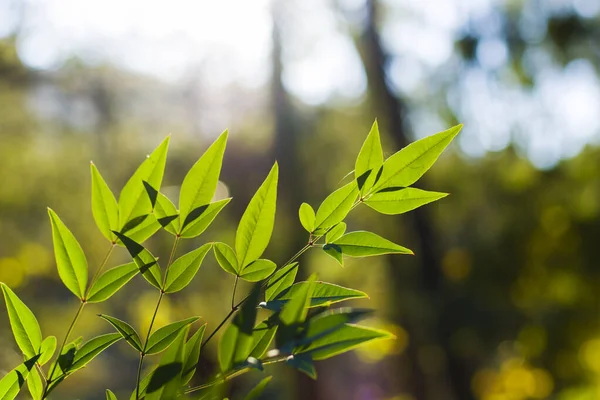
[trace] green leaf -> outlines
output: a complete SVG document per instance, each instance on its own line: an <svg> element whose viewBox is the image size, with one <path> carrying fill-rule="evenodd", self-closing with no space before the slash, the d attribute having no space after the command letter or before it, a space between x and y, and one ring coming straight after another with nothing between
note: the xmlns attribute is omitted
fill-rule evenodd
<svg viewBox="0 0 600 400"><path fill-rule="evenodd" d="M242 268L259 258L263 253L269 243L273 229L276 209L277 188L278 178L278 164L275 163L266 179L251 200L242 217L239 224L236 235L235 247L238 263Z"/></svg>
<svg viewBox="0 0 600 400"><path fill-rule="evenodd" d="M30 372L34 367L39 357L40 356L36 356L29 359L5 375L0 381L0 400L11 400L15 399L23 385Z"/></svg>
<svg viewBox="0 0 600 400"><path fill-rule="evenodd" d="M268 301L274 298L283 291L287 289L292 286L295 280L298 270L299 265L296 261L275 272L268 282L265 292L265 300Z"/></svg>
<svg viewBox="0 0 600 400"><path fill-rule="evenodd" d="M284 305L279 317L283 324L290 325L300 323L304 321L307 315L308 310L315 287L316 282L316 274L312 274L305 283L299 287L289 301Z"/></svg>
<svg viewBox="0 0 600 400"><path fill-rule="evenodd" d="M344 219L352 208L359 192L355 180L330 194L322 203L317 211L315 224L317 229L322 228L328 228L337 224Z"/></svg>
<svg viewBox="0 0 600 400"><path fill-rule="evenodd" d="M239 267L237 259L235 253L231 247L224 243L218 242L213 244L213 250L217 261L221 268L227 272L237 276L239 273Z"/></svg>
<svg viewBox="0 0 600 400"><path fill-rule="evenodd" d="M27 359L32 358L39 354L42 341L42 336L39 324L34 314L5 283L0 283L3 293L8 313L11 328L17 344Z"/></svg>
<svg viewBox="0 0 600 400"><path fill-rule="evenodd" d="M122 334L118 333L110 333L93 338L81 346L76 352L72 363L67 372L71 373L86 366L90 362L97 356L113 344L122 339Z"/></svg>
<svg viewBox="0 0 600 400"><path fill-rule="evenodd" d="M386 331L350 324L345 324L344 326L332 332L313 341L307 346L302 348L299 354L309 353L314 360L323 360L348 351L376 340L391 339L395 336Z"/></svg>
<svg viewBox="0 0 600 400"><path fill-rule="evenodd" d="M344 265L343 262L343 255L342 251L340 247L334 244L327 244L321 249L328 255L333 258L342 266Z"/></svg>
<svg viewBox="0 0 600 400"><path fill-rule="evenodd" d="M106 392L106 400L118 400L115 394L111 391L107 389Z"/></svg>
<svg viewBox="0 0 600 400"><path fill-rule="evenodd" d="M190 212L195 209L210 202L214 195L218 182L228 135L227 129L215 141L192 167L186 175L181 186L179 204L181 220L185 221Z"/></svg>
<svg viewBox="0 0 600 400"><path fill-rule="evenodd" d="M158 366L152 373L146 391L145 400L151 400L174 399L182 386L182 375L185 353L185 339L189 331L189 325L182 328L166 352L162 356Z"/></svg>
<svg viewBox="0 0 600 400"><path fill-rule="evenodd" d="M87 296L87 303L97 303L105 301L111 297L128 282L139 273L139 269L135 261L127 264L121 265L108 270L101 275L91 287Z"/></svg>
<svg viewBox="0 0 600 400"><path fill-rule="evenodd" d="M116 238L112 232L114 230L118 230L119 217L118 213L119 211L117 202L112 192L104 180L93 162L90 165L91 170L92 192L92 211L95 222L102 234L110 241L114 243Z"/></svg>
<svg viewBox="0 0 600 400"><path fill-rule="evenodd" d="M447 193L434 192L413 188L399 188L396 190L387 190L393 188L387 188L370 196L363 202L373 209L383 214L392 215L401 214L415 209L421 206L435 201L447 196Z"/></svg>
<svg viewBox="0 0 600 400"><path fill-rule="evenodd" d="M147 354L155 354L163 351L176 339L179 333L189 325L198 320L200 317L192 317L165 326L159 329L150 336L146 345L144 353Z"/></svg>
<svg viewBox="0 0 600 400"><path fill-rule="evenodd" d="M165 293L171 293L179 291L186 287L196 275L201 265L204 258L212 246L210 243L204 245L199 248L184 255L174 261L169 270L166 281L165 288Z"/></svg>
<svg viewBox="0 0 600 400"><path fill-rule="evenodd" d="M222 210L231 200L231 197L201 206L191 211L187 218L195 217L192 222L183 225L180 236L186 238L192 238L197 236L204 232Z"/></svg>
<svg viewBox="0 0 600 400"><path fill-rule="evenodd" d="M317 379L317 375L315 367L312 359L310 354L299 354L294 356L286 359L286 364L294 368L308 376L313 379Z"/></svg>
<svg viewBox="0 0 600 400"><path fill-rule="evenodd" d="M202 341L203 336L206 328L206 323L200 327L192 337L186 342L184 352L184 364L182 374L182 384L185 385L189 383L193 376L196 370L196 366L198 363L201 349Z"/></svg>
<svg viewBox="0 0 600 400"><path fill-rule="evenodd" d="M161 227L154 214L149 214L137 218L129 223L126 227L122 229L120 233L125 234L131 239L138 243L142 243L158 231ZM116 244L123 245L123 244L119 239Z"/></svg>
<svg viewBox="0 0 600 400"><path fill-rule="evenodd" d="M367 294L361 291L340 286L335 284L319 281L312 283L305 281L295 284L281 293L272 300L261 304L266 308L276 311L281 309L288 301L299 296L306 291L307 286L314 285L310 299L310 307L314 307L328 305L351 299L369 298Z"/></svg>
<svg viewBox="0 0 600 400"><path fill-rule="evenodd" d="M355 257L361 257L393 253L396 254L414 254L411 250L396 244L371 232L363 231L354 231L346 234L334 241L332 245L327 244L322 248L326 249L330 246L334 245L340 248L343 254Z"/></svg>
<svg viewBox="0 0 600 400"><path fill-rule="evenodd" d="M159 289L162 290L162 275L156 259L148 250L138 243L121 233L114 231L118 238L122 241L132 257L142 275L150 284Z"/></svg>
<svg viewBox="0 0 600 400"><path fill-rule="evenodd" d="M174 204L166 196L159 192L157 192L157 199L156 203L154 207L154 215L159 224L166 230L173 235L177 235L180 230L181 225L180 221L179 214Z"/></svg>
<svg viewBox="0 0 600 400"><path fill-rule="evenodd" d="M266 278L271 275L276 268L276 264L272 261L265 259L258 259L245 266L242 270L240 274L240 278L250 282L257 282Z"/></svg>
<svg viewBox="0 0 600 400"><path fill-rule="evenodd" d="M310 233L314 232L315 226L315 222L316 218L314 209L307 203L302 203L299 209L299 217L301 224L304 228L304 229Z"/></svg>
<svg viewBox="0 0 600 400"><path fill-rule="evenodd" d="M250 356L259 359L265 354L274 338L277 331L278 326L267 319L256 326L253 331L252 338L252 348L250 352Z"/></svg>
<svg viewBox="0 0 600 400"><path fill-rule="evenodd" d="M317 339L334 331L344 326L348 323L352 323L364 318L373 312L373 310L359 309L355 309L347 307L337 308L339 309L328 310L312 317L309 321L306 329L303 333L302 339L298 342L297 347L295 352L299 351L303 349L303 345L311 343Z"/></svg>
<svg viewBox="0 0 600 400"><path fill-rule="evenodd" d="M167 137L154 151L138 168L122 189L119 198L119 226L121 231L126 224L138 217L150 214L152 213L152 205L147 195L143 182L145 181L158 191L160 191L163 176L170 137Z"/></svg>
<svg viewBox="0 0 600 400"><path fill-rule="evenodd" d="M56 350L57 340L55 336L47 336L42 342L40 346L40 357L37 363L41 366L45 365L49 360L53 357Z"/></svg>
<svg viewBox="0 0 600 400"><path fill-rule="evenodd" d="M78 338L66 344L61 352L59 356L50 366L50 371L54 371L50 378L53 383L47 391L47 394L52 390L59 384L62 379L64 379L68 371L72 364L76 352L78 347L84 339L82 337L78 337Z"/></svg>
<svg viewBox="0 0 600 400"><path fill-rule="evenodd" d="M343 222L340 222L327 233L325 239L326 243L330 243L334 241L340 237L345 233L347 225Z"/></svg>
<svg viewBox="0 0 600 400"><path fill-rule="evenodd" d="M83 299L86 290L88 275L88 267L86 259L82 249L72 233L64 224L52 209L48 208L48 212L51 220L55 257L60 278L68 289L81 299Z"/></svg>
<svg viewBox="0 0 600 400"><path fill-rule="evenodd" d="M132 347L140 352L142 352L143 347L142 346L140 338L135 329L125 322L116 318L103 314L99 314L100 317L104 319L112 325L117 331Z"/></svg>
<svg viewBox="0 0 600 400"><path fill-rule="evenodd" d="M273 376L268 376L260 381L250 392L244 399L245 400L255 400L259 399L259 398L264 391L266 387L271 380Z"/></svg>
<svg viewBox="0 0 600 400"><path fill-rule="evenodd" d="M258 302L261 285L256 283L248 298L235 316L232 323L228 326L219 342L218 355L219 362L222 372L228 372L235 364L244 363L252 351L253 339L253 333L257 312L256 306Z"/></svg>
<svg viewBox="0 0 600 400"><path fill-rule="evenodd" d="M377 173L384 161L377 120L376 119L365 141L362 146L356 161L355 168L355 178L358 184L361 194L366 193L373 185Z"/></svg>
<svg viewBox="0 0 600 400"><path fill-rule="evenodd" d="M27 383L29 392L33 400L41 400L44 390L42 380L38 370L34 368L27 377Z"/></svg>
<svg viewBox="0 0 600 400"><path fill-rule="evenodd" d="M373 190L374 192L384 188L395 187L406 187L411 185L419 179L434 163L443 151L459 132L462 128L462 124L453 127L445 131L435 134L412 143L391 156L384 162L382 172L378 181L374 186Z"/></svg>

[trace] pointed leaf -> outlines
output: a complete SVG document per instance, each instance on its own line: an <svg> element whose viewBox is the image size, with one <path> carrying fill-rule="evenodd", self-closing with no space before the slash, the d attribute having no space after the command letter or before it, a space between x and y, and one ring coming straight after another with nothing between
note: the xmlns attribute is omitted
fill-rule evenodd
<svg viewBox="0 0 600 400"><path fill-rule="evenodd" d="M203 336L206 328L206 323L200 327L192 337L186 342L184 352L184 365L182 373L182 384L185 385L189 383L193 376L196 370L196 366L198 362L200 354Z"/></svg>
<svg viewBox="0 0 600 400"><path fill-rule="evenodd" d="M310 306L310 302L315 288L316 274L312 274L304 285L299 286L293 297L284 305L279 317L282 322L286 325L290 325L300 323L304 321L307 315L308 309Z"/></svg>
<svg viewBox="0 0 600 400"><path fill-rule="evenodd" d="M302 225L307 232L312 233L315 228L315 223L316 217L314 209L307 203L302 203L299 209L299 218Z"/></svg>
<svg viewBox="0 0 600 400"><path fill-rule="evenodd" d="M8 313L10 323L13 334L17 344L27 359L38 356L42 341L42 336L39 324L34 314L18 297L6 284L0 283L1 288L3 293Z"/></svg>
<svg viewBox="0 0 600 400"><path fill-rule="evenodd" d="M182 385L182 375L185 353L185 339L189 331L189 326L185 326L178 334L162 357L157 368L152 373L146 391L145 400L151 400L174 399Z"/></svg>
<svg viewBox="0 0 600 400"><path fill-rule="evenodd" d="M140 338L135 329L125 322L116 318L103 314L99 314L100 317L104 319L111 324L124 339L135 349L142 352L142 346Z"/></svg>
<svg viewBox="0 0 600 400"><path fill-rule="evenodd" d="M193 317L173 323L172 323L159 329L149 337L144 353L147 354L155 354L163 351L175 340L181 331L191 324L199 319L199 317Z"/></svg>
<svg viewBox="0 0 600 400"><path fill-rule="evenodd" d="M118 207L117 202L112 192L102 177L95 165L91 162L90 166L91 170L92 192L92 211L95 222L102 234L111 242L115 242L116 238L112 231L118 229Z"/></svg>
<svg viewBox="0 0 600 400"><path fill-rule="evenodd" d="M42 379L37 369L34 367L27 377L27 384L29 392L33 400L41 400L42 398L44 388L43 387Z"/></svg>
<svg viewBox="0 0 600 400"><path fill-rule="evenodd" d="M322 336L328 335L334 331L343 327L348 323L352 323L364 318L373 313L373 310L363 309L355 309L347 307L329 310L312 317L308 322L308 325L306 329L303 333L302 338L297 344L296 352L302 350L306 344L310 344Z"/></svg>
<svg viewBox="0 0 600 400"><path fill-rule="evenodd" d="M381 146L380 137L377 120L376 119L358 155L355 166L355 178L357 181L361 193L366 193L372 186L375 180L376 175L384 160L383 157L383 151Z"/></svg>
<svg viewBox="0 0 600 400"><path fill-rule="evenodd" d="M79 345L80 345L83 340L82 336L66 344L61 352L59 356L50 366L49 370L54 372L51 375L50 380L54 382L47 391L47 394L52 390L59 384L62 379L64 379L70 368L74 359L75 354Z"/></svg>
<svg viewBox="0 0 600 400"><path fill-rule="evenodd" d="M37 363L41 366L45 365L54 355L56 348L57 344L57 340L55 336L47 336L42 342L40 348L40 357Z"/></svg>
<svg viewBox="0 0 600 400"><path fill-rule="evenodd" d="M245 400L257 400L261 396L269 382L271 381L272 377L273 376L268 376L260 381L251 391L244 399Z"/></svg>
<svg viewBox="0 0 600 400"><path fill-rule="evenodd" d="M239 267L237 259L235 253L231 247L224 243L218 242L213 244L213 250L218 263L221 267L221 268L227 272L237 276L239 273Z"/></svg>
<svg viewBox="0 0 600 400"><path fill-rule="evenodd" d="M342 251L340 247L334 244L327 244L321 249L328 255L333 258L342 266L344 265L343 262L343 255Z"/></svg>
<svg viewBox="0 0 600 400"><path fill-rule="evenodd" d="M313 379L317 379L317 375L315 367L312 359L310 354L297 354L299 355L294 355L286 360L286 364L303 373Z"/></svg>
<svg viewBox="0 0 600 400"><path fill-rule="evenodd" d="M159 192L163 177L170 136L168 136L138 168L122 189L119 198L119 223L120 231L129 222L140 216L147 215L152 213L152 205L148 197L144 186L143 181L147 182Z"/></svg>
<svg viewBox="0 0 600 400"><path fill-rule="evenodd" d="M166 281L165 288L165 293L171 293L179 291L186 287L196 275L201 265L204 258L212 246L210 243L204 245L197 249L182 256L175 261L174 261L169 270Z"/></svg>
<svg viewBox="0 0 600 400"><path fill-rule="evenodd" d="M139 273L139 268L135 262L129 263L115 267L103 273L92 286L87 297L87 302L92 303L97 303L105 301L111 297L128 282Z"/></svg>
<svg viewBox="0 0 600 400"><path fill-rule="evenodd" d="M48 212L51 220L55 257L60 278L68 289L81 299L83 299L87 284L88 274L88 267L86 258L81 247L69 229L67 228L54 211L49 208Z"/></svg>
<svg viewBox="0 0 600 400"><path fill-rule="evenodd" d="M11 400L15 399L23 385L30 372L34 367L39 356L32 357L5 375L0 381L0 399L5 400Z"/></svg>
<svg viewBox="0 0 600 400"><path fill-rule="evenodd" d="M122 335L119 333L110 333L93 338L81 346L76 352L72 363L68 372L71 373L86 366L90 362L97 356L113 344L122 339Z"/></svg>
<svg viewBox="0 0 600 400"><path fill-rule="evenodd" d="M343 222L340 222L327 233L325 239L326 243L330 243L334 241L340 237L345 233L347 225Z"/></svg>
<svg viewBox="0 0 600 400"><path fill-rule="evenodd" d="M115 394L111 391L107 389L106 392L106 400L118 400Z"/></svg>
<svg viewBox="0 0 600 400"><path fill-rule="evenodd" d="M258 259L243 268L240 275L240 278L250 282L257 282L266 278L274 272L277 267L274 262L266 259Z"/></svg>
<svg viewBox="0 0 600 400"><path fill-rule="evenodd" d="M367 294L361 291L344 287L330 283L318 281L313 284L314 288L310 297L310 307L314 307L327 305L351 299L368 298ZM260 303L266 308L276 311L281 309L288 301L297 297L306 291L306 287L312 283L306 282L297 282L287 290L281 293L272 300L265 303Z"/></svg>
<svg viewBox="0 0 600 400"><path fill-rule="evenodd" d="M432 192L414 188L399 188L396 190L389 190L387 188L370 196L363 202L373 209L383 214L393 215L400 214L413 210L421 206L435 201L447 196L447 193Z"/></svg>
<svg viewBox="0 0 600 400"><path fill-rule="evenodd" d="M239 224L236 235L235 248L239 265L243 268L261 256L269 243L273 229L276 209L277 188L278 178L278 164L275 163L266 179L251 200L242 217Z"/></svg>
<svg viewBox="0 0 600 400"><path fill-rule="evenodd" d="M293 285L298 271L299 264L295 262L275 272L268 282L265 292L265 300L268 301L274 298L279 294Z"/></svg>
<svg viewBox="0 0 600 400"><path fill-rule="evenodd" d="M359 192L355 181L353 181L337 190L328 196L319 207L316 214L316 228L328 228L337 224L344 219L352 208Z"/></svg>
<svg viewBox="0 0 600 400"><path fill-rule="evenodd" d="M398 254L415 254L410 250L370 232L364 231L355 231L344 235L338 239L334 241L333 245L338 246L341 250L343 254L355 257L360 257L377 255L393 253ZM329 246L331 245L325 245L324 249Z"/></svg>
<svg viewBox="0 0 600 400"><path fill-rule="evenodd" d="M227 142L228 132L224 131L192 167L185 177L181 186L179 205L182 221L184 221L190 212L196 208L210 202L214 195L217 186L222 164L222 161Z"/></svg>
<svg viewBox="0 0 600 400"><path fill-rule="evenodd" d="M373 191L377 191L384 188L395 187L404 187L409 186L416 182L434 163L443 151L459 132L462 128L462 124L453 127L447 130L419 140L412 143L391 156L384 162L382 172L378 181L374 186Z"/></svg>
<svg viewBox="0 0 600 400"><path fill-rule="evenodd" d="M309 353L314 360L323 360L348 351L376 340L391 339L395 336L388 332L371 328L351 324L347 324L327 335L321 337L315 340L309 345L302 349L299 354Z"/></svg>
<svg viewBox="0 0 600 400"><path fill-rule="evenodd" d="M249 356L259 359L265 354L274 338L277 331L278 326L267 319L256 326L253 331L252 340L253 342L251 351Z"/></svg>
<svg viewBox="0 0 600 400"><path fill-rule="evenodd" d="M129 252L142 275L150 284L159 289L162 289L162 275L156 259L148 250L138 243L126 236L116 231L114 232L123 243Z"/></svg>
<svg viewBox="0 0 600 400"><path fill-rule="evenodd" d="M171 234L176 235L180 230L180 222L179 213L174 205L171 200L161 193L157 191L157 199L156 203L154 207L154 215L159 224L166 230Z"/></svg>
<svg viewBox="0 0 600 400"><path fill-rule="evenodd" d="M180 236L186 238L192 238L197 236L204 232L222 210L231 200L231 197L201 206L191 211L186 220L194 217L192 221L186 224L184 223Z"/></svg>

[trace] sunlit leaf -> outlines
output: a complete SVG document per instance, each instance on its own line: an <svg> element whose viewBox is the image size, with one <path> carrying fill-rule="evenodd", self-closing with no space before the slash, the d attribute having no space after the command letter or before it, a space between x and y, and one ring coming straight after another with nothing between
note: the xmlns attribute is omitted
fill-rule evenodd
<svg viewBox="0 0 600 400"><path fill-rule="evenodd" d="M179 214L174 204L166 196L159 192L157 192L157 199L156 203L154 207L154 215L158 223L170 233L176 236L180 230L181 225L180 221Z"/></svg>
<svg viewBox="0 0 600 400"><path fill-rule="evenodd" d="M184 350L184 364L182 374L182 384L187 384L192 378L196 370L196 365L198 364L203 336L206 328L206 323L200 327L192 337L186 342Z"/></svg>
<svg viewBox="0 0 600 400"><path fill-rule="evenodd" d="M124 233L123 228L126 224L138 217L152 213L152 205L147 195L143 182L145 181L158 191L160 191L166 160L169 142L170 137L167 137L143 162L138 168L125 185L122 190L119 197L119 230Z"/></svg>
<svg viewBox="0 0 600 400"><path fill-rule="evenodd" d="M299 217L301 224L304 228L304 229L310 233L314 231L315 227L315 223L316 217L314 209L307 203L302 203L299 209Z"/></svg>
<svg viewBox="0 0 600 400"><path fill-rule="evenodd" d="M140 352L142 352L143 349L140 338L135 329L125 322L116 318L103 314L99 314L100 317L104 319L112 325L117 331L132 347Z"/></svg>
<svg viewBox="0 0 600 400"><path fill-rule="evenodd" d="M50 378L53 383L47 391L47 394L57 385L59 384L61 380L65 378L72 364L76 352L78 347L83 341L83 337L78 337L65 345L59 356L51 365L49 370L52 372Z"/></svg>
<svg viewBox="0 0 600 400"><path fill-rule="evenodd" d="M55 256L59 275L65 286L79 298L83 300L86 289L88 275L88 267L86 258L81 247L69 229L64 224L52 209L48 209L51 222Z"/></svg>
<svg viewBox="0 0 600 400"><path fill-rule="evenodd" d="M250 282L257 282L266 278L272 274L275 270L277 266L274 262L266 259L257 259L244 267L240 274L240 278Z"/></svg>
<svg viewBox="0 0 600 400"><path fill-rule="evenodd" d="M340 222L327 233L325 239L326 243L330 243L334 241L340 237L345 233L347 225L343 222Z"/></svg>
<svg viewBox="0 0 600 400"><path fill-rule="evenodd" d="M250 392L244 399L245 400L257 400L261 396L269 382L271 381L272 377L273 376L268 376L260 381Z"/></svg>
<svg viewBox="0 0 600 400"><path fill-rule="evenodd" d="M353 299L368 298L367 294L361 291L340 286L335 284L319 281L312 283L304 281L295 284L275 297L275 298L265 303L261 303L264 307L275 311L279 310L290 300L299 296L299 293L303 293L307 290L306 286L314 285L310 299L310 307L314 307L337 303L343 301Z"/></svg>
<svg viewBox="0 0 600 400"><path fill-rule="evenodd" d="M353 181L330 194L322 203L317 211L315 224L317 228L327 228L335 225L342 221L348 214L357 198L359 192L355 181Z"/></svg>
<svg viewBox="0 0 600 400"><path fill-rule="evenodd" d="M33 400L41 400L43 395L44 388L43 385L42 378L39 373L39 371L34 367L27 377L27 384L29 392Z"/></svg>
<svg viewBox="0 0 600 400"><path fill-rule="evenodd" d="M311 301L315 287L316 281L316 274L312 274L304 284L298 286L298 288L288 301L284 305L279 317L282 322L286 325L290 325L300 323L305 320Z"/></svg>
<svg viewBox="0 0 600 400"><path fill-rule="evenodd" d="M296 261L275 272L268 282L265 292L265 300L268 301L274 298L279 294L290 287L294 283L298 270L299 265Z"/></svg>
<svg viewBox="0 0 600 400"><path fill-rule="evenodd" d="M383 151L381 146L379 130L377 121L375 121L365 141L362 146L356 161L355 168L355 178L358 184L361 193L366 193L372 187L379 169L383 163Z"/></svg>
<svg viewBox="0 0 600 400"><path fill-rule="evenodd" d="M273 229L276 209L278 174L278 164L275 163L266 179L254 195L247 207L239 223L236 235L235 247L238 263L242 268L249 264L260 257L266 248L270 240Z"/></svg>
<svg viewBox="0 0 600 400"><path fill-rule="evenodd" d="M323 247L325 249L331 246L336 246L340 248L342 253L349 256L358 257L370 256L393 253L398 254L414 254L411 250L396 244L371 232L363 231L354 231L346 234L334 241L333 244L327 244Z"/></svg>
<svg viewBox="0 0 600 400"><path fill-rule="evenodd" d="M140 217L139 216L140 222L135 224L133 220L129 228L121 230L121 233L140 244L156 233L161 227L154 214L153 213ZM124 244L117 238L117 244L122 245Z"/></svg>
<svg viewBox="0 0 600 400"><path fill-rule="evenodd" d="M115 394L111 391L107 389L106 392L106 400L118 400Z"/></svg>
<svg viewBox="0 0 600 400"><path fill-rule="evenodd" d="M124 244L134 261L142 275L150 284L159 289L161 289L162 283L162 275L156 259L146 248L121 233L114 231L117 236Z"/></svg>
<svg viewBox="0 0 600 400"><path fill-rule="evenodd" d="M57 340L55 336L47 336L42 342L40 348L40 357L37 363L42 366L46 364L53 357L56 350Z"/></svg>
<svg viewBox="0 0 600 400"><path fill-rule="evenodd" d="M196 275L201 265L204 258L210 249L212 244L205 244L199 248L186 254L175 260L169 269L164 290L167 293L171 293L179 291L186 287Z"/></svg>
<svg viewBox="0 0 600 400"><path fill-rule="evenodd" d="M413 188L398 188L395 190L387 190L393 188L387 188L370 196L363 202L373 209L383 214L393 215L400 214L413 210L421 206L435 201L447 196L447 193L434 192Z"/></svg>
<svg viewBox="0 0 600 400"><path fill-rule="evenodd" d="M5 375L0 381L0 399L5 400L11 400L15 399L25 382L30 372L34 367L39 357L40 356L36 356L29 359Z"/></svg>
<svg viewBox="0 0 600 400"><path fill-rule="evenodd" d="M182 222L186 220L191 211L201 206L209 203L213 197L217 186L222 164L222 161L227 142L228 132L224 131L191 168L185 177L181 186L179 202L180 213Z"/></svg>
<svg viewBox="0 0 600 400"><path fill-rule="evenodd" d="M105 301L115 294L120 289L135 276L139 273L139 269L135 261L127 264L121 265L108 270L103 273L90 288L87 298L87 302L92 303L96 303Z"/></svg>
<svg viewBox="0 0 600 400"><path fill-rule="evenodd" d="M42 336L39 324L34 314L18 297L6 284L0 283L7 309L11 328L16 342L19 347L27 359L33 358L39 354L42 341Z"/></svg>
<svg viewBox="0 0 600 400"><path fill-rule="evenodd" d="M225 206L231 201L231 197L201 206L191 211L187 218L194 217L193 221L187 224L184 223L182 229L180 236L186 238L192 238L198 236L206 230Z"/></svg>
<svg viewBox="0 0 600 400"><path fill-rule="evenodd" d="M95 165L91 162L92 200L92 211L95 222L102 234L111 242L115 242L116 238L112 231L118 229L119 218L118 211L118 205L114 195L102 177Z"/></svg>
<svg viewBox="0 0 600 400"><path fill-rule="evenodd" d="M333 258L342 266L344 265L343 262L343 255L342 251L340 247L334 244L327 244L321 249L328 255Z"/></svg>
<svg viewBox="0 0 600 400"><path fill-rule="evenodd" d="M163 351L175 340L180 332L189 325L198 320L200 317L194 317L169 324L159 329L149 337L144 353L147 354L155 354Z"/></svg>
<svg viewBox="0 0 600 400"><path fill-rule="evenodd" d="M189 331L189 324L180 331L175 339L161 358L158 366L152 373L146 391L145 400L154 400L171 399L175 398L179 390L182 386L182 375L185 353L185 339Z"/></svg>
<svg viewBox="0 0 600 400"><path fill-rule="evenodd" d="M462 124L453 127L445 131L435 134L412 143L391 156L384 162L381 176L373 188L373 192L386 188L393 187L406 187L411 185L417 181L435 162L443 151L459 132L462 128Z"/></svg>
<svg viewBox="0 0 600 400"><path fill-rule="evenodd" d="M218 242L213 244L213 249L215 256L216 260L223 270L234 275L239 275L239 265L235 253L231 247L224 243Z"/></svg>
<svg viewBox="0 0 600 400"><path fill-rule="evenodd" d="M107 334L96 337L83 344L76 352L72 363L67 372L71 373L86 366L90 362L97 356L113 344L122 339L122 334L118 333L110 333L112 334Z"/></svg>

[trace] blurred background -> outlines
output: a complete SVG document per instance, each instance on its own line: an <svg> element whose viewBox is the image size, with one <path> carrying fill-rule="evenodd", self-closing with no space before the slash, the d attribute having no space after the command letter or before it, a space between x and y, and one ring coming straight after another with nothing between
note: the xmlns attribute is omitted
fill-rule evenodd
<svg viewBox="0 0 600 400"><path fill-rule="evenodd" d="M144 157L169 133L173 137L162 190L174 200L185 172L223 129L231 129L219 190L234 197L205 235L180 245L180 254L216 238L232 243L238 218L275 159L281 164L280 193L275 235L266 255L281 264L307 241L296 215L301 201L316 206L354 166L355 158L374 118L378 119L387 156L414 140L463 122L465 126L458 139L417 186L452 193L447 198L406 215L385 218L365 208L350 214L350 229L368 229L413 249L417 255L348 260L344 269L316 250L301 258L302 273L317 272L320 278L366 291L372 297L354 305L378 309L368 324L392 330L398 338L317 364L318 382L283 367L278 370L263 399L450 400L600 399L600 87L600 0L223 0L219 1L155 0L0 0L0 281L7 282L38 316L44 334L62 337L79 304L57 279L46 206L54 208L80 241L94 271L109 246L95 226L91 215L89 161L94 161L116 194ZM232 280L209 255L191 286L163 302L157 324L200 314L212 329L227 312ZM53 399L103 399L106 386L127 399L135 381L137 354L120 342L56 390ZM94 314L103 312L131 321L140 331L147 327L157 294L138 277L107 303L87 307L74 335L89 337L112 330ZM4 307L0 309L0 375L21 362ZM260 376L255 372L231 382L230 398L240 400ZM158 256L167 257L173 239L163 232L146 243ZM216 361L216 340L205 351L197 382L203 382ZM108 262L114 266L129 259L122 248Z"/></svg>

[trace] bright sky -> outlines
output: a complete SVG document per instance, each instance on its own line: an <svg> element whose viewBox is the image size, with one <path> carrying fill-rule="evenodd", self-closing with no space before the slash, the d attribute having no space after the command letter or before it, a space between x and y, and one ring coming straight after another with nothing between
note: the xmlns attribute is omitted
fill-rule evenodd
<svg viewBox="0 0 600 400"><path fill-rule="evenodd" d="M44 70L57 68L69 57L76 56L89 63L108 62L174 83L195 71L201 70L207 84L217 88L235 82L248 87L260 87L269 80L272 24L270 0L0 0L0 38L11 32L20 13L17 5L22 4L23 26L19 36L18 51L21 58L30 67ZM396 56L389 70L390 81L399 92L418 103L421 96L428 93L429 76L452 61L454 39L459 31L471 20L484 16L484 25L474 27L484 34L476 53L482 67L466 71L468 77L447 95L456 97L456 110L467 126L461 140L463 151L476 158L488 151L502 150L513 138L525 148L531 160L542 168L551 166L561 159L577 153L585 143L597 138L600 127L596 111L600 103L600 86L592 66L580 59L563 70L547 68L533 92L526 93L496 79L508 56L506 45L498 36L501 25L493 9L509 0L381 0L387 8L382 34L386 47ZM361 21L364 0L339 0L342 14L332 9L331 3L320 0L285 0L286 12L283 16L284 50L284 83L289 90L308 104L321 104L333 99L358 99L365 93L366 80L359 57L348 33L348 20ZM550 0L544 3L546 12L572 7L583 16L591 17L600 13L600 2L581 0ZM425 111L413 123L419 136L446 127ZM533 9L524 13L522 27L533 37L545 33L527 22L527 12L539 12ZM528 54L532 65L548 63L535 54ZM521 130L530 133L524 138L514 138L514 132Z"/></svg>

